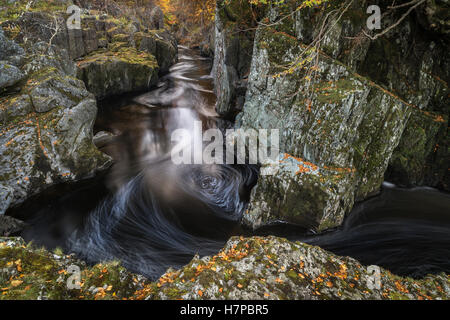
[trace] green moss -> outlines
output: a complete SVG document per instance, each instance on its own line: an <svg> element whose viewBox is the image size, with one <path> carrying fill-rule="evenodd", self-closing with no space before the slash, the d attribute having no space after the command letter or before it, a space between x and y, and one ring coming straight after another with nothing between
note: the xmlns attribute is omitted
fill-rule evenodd
<svg viewBox="0 0 450 320"><path fill-rule="evenodd" d="M119 42L115 43L121 45L114 46L109 49L101 49L94 52L87 56L81 61L79 63L80 67L84 64L94 62L102 64L107 63L111 58L120 60L127 63L146 66L150 68L158 68L157 62L154 56L146 52L142 52L132 47L127 47L122 43Z"/></svg>
<svg viewBox="0 0 450 320"><path fill-rule="evenodd" d="M130 38L131 37L127 34L117 34L113 36L111 40L112 43L119 42L129 43L128 42Z"/></svg>
<svg viewBox="0 0 450 320"><path fill-rule="evenodd" d="M317 93L317 100L321 103L338 103L340 102L351 94L360 91L363 87L359 81L355 79L348 77L350 78L342 78L335 82L322 82L315 86L315 89Z"/></svg>
<svg viewBox="0 0 450 320"><path fill-rule="evenodd" d="M65 13L67 9L67 5L62 2L56 1L38 0L33 3L34 4L27 9L27 5L29 1L25 0L18 0L13 2L6 0L0 0L0 7L4 10L0 10L0 23L6 21L13 21L17 19L25 12L58 12Z"/></svg>
<svg viewBox="0 0 450 320"><path fill-rule="evenodd" d="M30 299L34 300L40 297L53 300L68 299L120 299L132 297L137 290L149 284L146 281L128 272L120 266L118 262L103 263L92 267L87 267L84 263L64 254L60 250L54 253L50 253L43 249L36 248L31 244L27 245L23 242L14 239L0 238L0 270L4 270L0 274L0 299ZM70 266L79 266L81 273L81 289L68 289L67 282L71 274L67 271ZM6 243L14 241L13 245Z"/></svg>

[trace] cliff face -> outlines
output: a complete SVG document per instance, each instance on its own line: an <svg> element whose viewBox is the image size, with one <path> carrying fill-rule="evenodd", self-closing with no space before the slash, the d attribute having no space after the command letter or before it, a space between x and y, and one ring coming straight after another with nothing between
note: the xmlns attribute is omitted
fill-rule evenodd
<svg viewBox="0 0 450 320"><path fill-rule="evenodd" d="M214 58L213 72L215 81L215 91L217 98L217 102L216 109L219 115L232 120L242 109L244 102L248 78L252 56L255 31L255 18L257 19L250 6L247 2L237 1L228 1L218 0L216 8Z"/></svg>
<svg viewBox="0 0 450 320"><path fill-rule="evenodd" d="M248 214L243 218L244 223L254 228L275 220L282 219L320 230L339 225L354 203L377 193L385 179L399 184L413 186L426 185L448 189L448 112L449 48L448 33L442 24L435 22L438 9L431 9L428 4L421 5L397 26L376 40L366 36L366 8L373 3L361 0L341 3L331 1L324 7L298 9L302 1L288 1L281 5L272 5L258 27L255 38L249 79L243 111L237 117L236 127L259 129L280 129L282 158L278 164L262 164L269 167L276 165L276 175L262 177L253 192ZM400 9L383 16L381 32L396 23L406 11ZM387 7L387 1L378 1L383 10Z"/></svg>

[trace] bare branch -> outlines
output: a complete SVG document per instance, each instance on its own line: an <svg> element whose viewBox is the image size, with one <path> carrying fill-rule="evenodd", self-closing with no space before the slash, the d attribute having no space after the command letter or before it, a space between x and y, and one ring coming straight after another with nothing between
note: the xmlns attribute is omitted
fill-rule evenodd
<svg viewBox="0 0 450 320"><path fill-rule="evenodd" d="M374 36L369 35L366 31L363 30L363 32L366 36L372 40L375 40L384 35L399 25L415 8L427 1L425 0L417 0L407 3L410 4L415 3L415 5L411 6L408 10L397 22L390 26L382 32L377 34ZM390 7L392 8L396 8L403 7L403 5L400 5L396 7Z"/></svg>

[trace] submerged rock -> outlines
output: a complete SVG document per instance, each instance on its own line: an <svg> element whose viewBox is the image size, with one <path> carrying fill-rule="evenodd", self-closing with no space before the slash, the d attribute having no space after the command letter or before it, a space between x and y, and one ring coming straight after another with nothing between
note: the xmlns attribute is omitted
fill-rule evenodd
<svg viewBox="0 0 450 320"><path fill-rule="evenodd" d="M113 142L114 140L117 136L110 132L102 131L100 132L98 132L93 138L93 143L94 143L96 147L100 149Z"/></svg>

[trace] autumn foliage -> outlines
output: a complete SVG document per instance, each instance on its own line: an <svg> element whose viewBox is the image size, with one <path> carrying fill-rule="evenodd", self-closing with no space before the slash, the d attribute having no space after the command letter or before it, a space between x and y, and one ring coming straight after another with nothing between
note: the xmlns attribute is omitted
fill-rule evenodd
<svg viewBox="0 0 450 320"><path fill-rule="evenodd" d="M204 26L210 24L214 20L215 6L215 0L155 0L158 5L159 5L169 18L169 23L173 24L176 23L181 23L191 25L197 25Z"/></svg>

